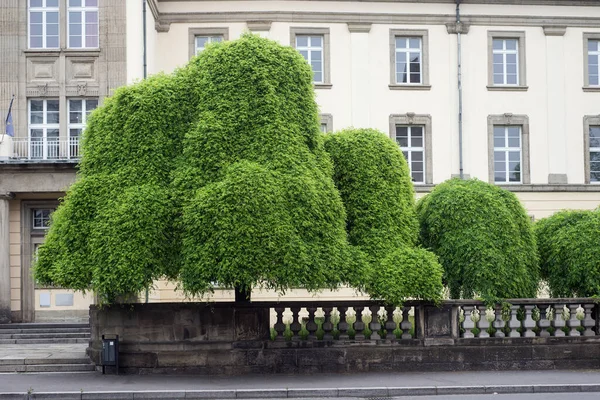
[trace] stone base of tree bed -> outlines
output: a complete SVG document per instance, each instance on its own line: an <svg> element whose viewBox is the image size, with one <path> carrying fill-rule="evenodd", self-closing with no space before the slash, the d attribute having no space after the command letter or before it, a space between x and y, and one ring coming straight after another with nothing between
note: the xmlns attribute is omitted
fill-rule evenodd
<svg viewBox="0 0 600 400"><path fill-rule="evenodd" d="M420 330L418 339L382 340L361 342L347 341L269 341L269 307L252 304L247 305L182 303L161 303L157 304L135 304L107 307L102 309L92 306L90 310L92 337L88 351L93 362L100 367L101 336L119 334L121 372L141 374L164 373L233 374L258 373L295 373L385 371L451 371L474 370L569 369L600 368L600 337L558 337L466 339L462 338L442 337L444 329L433 329L433 323L450 325L443 315L453 316L442 308L438 314L432 306L421 318L430 320L429 328ZM425 336L429 332L436 336Z"/></svg>

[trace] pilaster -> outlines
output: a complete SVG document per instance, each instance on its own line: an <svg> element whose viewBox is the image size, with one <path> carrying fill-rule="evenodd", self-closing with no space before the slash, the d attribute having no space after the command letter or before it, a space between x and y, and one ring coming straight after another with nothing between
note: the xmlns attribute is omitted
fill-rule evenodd
<svg viewBox="0 0 600 400"><path fill-rule="evenodd" d="M10 268L10 250L9 227L9 200L13 198L12 193L0 193L0 323L11 323L11 291Z"/></svg>
<svg viewBox="0 0 600 400"><path fill-rule="evenodd" d="M370 24L356 24L348 23L348 29L350 33L351 49L351 115L352 122L351 125L357 128L366 128L370 127L370 108L369 100L371 97L370 93L369 64L371 58L369 56L369 40Z"/></svg>

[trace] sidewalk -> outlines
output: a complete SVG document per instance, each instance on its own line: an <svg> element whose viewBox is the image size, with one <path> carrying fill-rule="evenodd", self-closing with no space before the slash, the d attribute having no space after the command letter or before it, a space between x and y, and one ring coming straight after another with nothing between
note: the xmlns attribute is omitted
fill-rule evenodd
<svg viewBox="0 0 600 400"><path fill-rule="evenodd" d="M455 394L589 392L600 392L600 371L518 371L395 373L391 372L371 373L303 375L196 376L166 375L103 375L99 372L85 373L23 374L0 374L0 399L24 399L28 390L35 394L29 398L44 399L131 399L164 398L178 399L191 398L296 398L305 397L336 398L379 397Z"/></svg>

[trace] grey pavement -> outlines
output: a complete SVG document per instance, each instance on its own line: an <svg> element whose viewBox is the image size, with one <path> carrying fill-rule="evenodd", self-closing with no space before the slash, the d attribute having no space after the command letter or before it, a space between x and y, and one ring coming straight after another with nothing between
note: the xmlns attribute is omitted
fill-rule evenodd
<svg viewBox="0 0 600 400"><path fill-rule="evenodd" d="M514 393L544 393L539 397L530 399L547 398L550 392L579 392L576 397L587 396L592 392L600 392L600 370L576 371L552 371L439 372L415 372L407 373L393 372L303 375L254 375L232 376L168 375L103 375L97 372L88 373L22 374L0 374L0 392L24 393L32 389L34 393L47 392L69 392L73 395L61 397L85 399L90 392L121 392L124 398L189 398L193 395L203 395L207 398L292 398L296 397L311 398L343 398L386 397L424 395L460 395L463 399L468 394ZM575 393L563 393L563 398L569 398ZM163 393L151 393L147 391L158 391ZM596 398L600 398L600 393L596 393ZM0 399L9 398L0 395Z"/></svg>

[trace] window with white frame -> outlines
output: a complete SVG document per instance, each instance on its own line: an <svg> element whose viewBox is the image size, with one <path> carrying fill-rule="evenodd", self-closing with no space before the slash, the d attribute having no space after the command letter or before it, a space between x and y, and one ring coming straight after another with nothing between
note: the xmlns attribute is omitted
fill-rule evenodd
<svg viewBox="0 0 600 400"><path fill-rule="evenodd" d="M59 0L28 0L28 18L29 48L36 49L50 49L59 48Z"/></svg>
<svg viewBox="0 0 600 400"><path fill-rule="evenodd" d="M425 149L424 126L416 126L396 126L396 135L395 139L400 147L409 166L411 173L412 181L416 183L425 183Z"/></svg>
<svg viewBox="0 0 600 400"><path fill-rule="evenodd" d="M53 211L52 209L32 209L32 228L36 230L43 229L48 229L50 222L50 216Z"/></svg>
<svg viewBox="0 0 600 400"><path fill-rule="evenodd" d="M211 43L215 43L222 42L223 40L223 35L219 35L207 36L205 35L204 35L195 36L195 54L197 54L204 50L207 44Z"/></svg>
<svg viewBox="0 0 600 400"><path fill-rule="evenodd" d="M68 0L68 48L99 48L99 33L98 0Z"/></svg>
<svg viewBox="0 0 600 400"><path fill-rule="evenodd" d="M324 39L323 35L299 35L301 34L295 36L296 42L296 48L311 66L313 73L313 83L324 83L324 49L323 47Z"/></svg>
<svg viewBox="0 0 600 400"><path fill-rule="evenodd" d="M58 158L59 154L59 99L33 99L29 101L29 138L30 142L29 157L35 159L49 159Z"/></svg>
<svg viewBox="0 0 600 400"><path fill-rule="evenodd" d="M401 84L420 84L423 82L422 75L422 37L397 37L395 39L395 61L396 83Z"/></svg>
<svg viewBox="0 0 600 400"><path fill-rule="evenodd" d="M522 183L522 135L520 126L493 126L493 139L494 147L493 151L494 157L494 179L495 183Z"/></svg>
<svg viewBox="0 0 600 400"><path fill-rule="evenodd" d="M68 121L69 143L69 157L80 157L80 145L81 135L86 124L89 115L98 105L98 99L68 99Z"/></svg>
<svg viewBox="0 0 600 400"><path fill-rule="evenodd" d="M589 86L600 86L599 70L600 60L600 40L588 40L588 78Z"/></svg>
<svg viewBox="0 0 600 400"><path fill-rule="evenodd" d="M493 72L493 85L519 85L519 39L515 38L494 38L492 42Z"/></svg>
<svg viewBox="0 0 600 400"><path fill-rule="evenodd" d="M589 146L590 168L589 167L590 175L590 183L600 183L600 126L590 126L589 131Z"/></svg>

